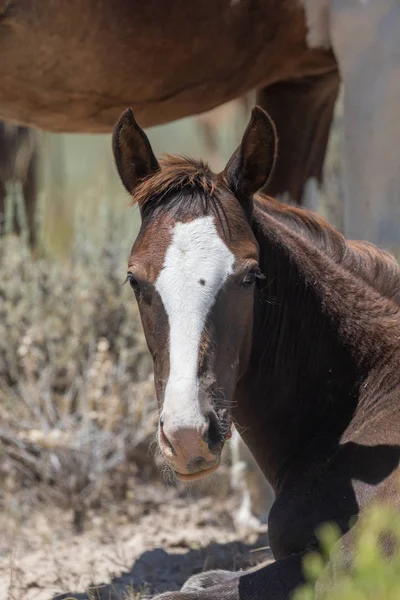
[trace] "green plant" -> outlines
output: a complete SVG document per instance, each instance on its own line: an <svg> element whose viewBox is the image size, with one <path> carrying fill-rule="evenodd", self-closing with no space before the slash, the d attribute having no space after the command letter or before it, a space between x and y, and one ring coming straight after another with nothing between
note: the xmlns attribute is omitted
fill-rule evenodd
<svg viewBox="0 0 400 600"><path fill-rule="evenodd" d="M321 553L311 553L304 559L304 572L308 583L299 588L294 596L294 600L398 600L400 596L400 554L398 550L400 546L400 511L384 506L371 506L361 518L354 531L354 556L350 565L346 569L340 549L337 545L340 535L337 527L331 524L324 525L318 532L321 549ZM315 590L317 581L325 575L324 571L331 556L335 555L335 576L328 590L318 594Z"/></svg>

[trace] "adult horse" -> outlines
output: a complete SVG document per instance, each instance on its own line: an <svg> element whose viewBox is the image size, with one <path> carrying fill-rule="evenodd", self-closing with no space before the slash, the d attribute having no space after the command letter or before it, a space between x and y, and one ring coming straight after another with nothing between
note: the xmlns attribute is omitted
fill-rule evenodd
<svg viewBox="0 0 400 600"><path fill-rule="evenodd" d="M190 579L181 591L162 595L163 600L286 600L302 579L302 557L318 544L314 532L321 523L335 520L343 534L340 545L351 562L355 517L376 499L399 506L398 469L400 453L400 435L398 401L400 378L400 268L392 256L365 242L350 242L319 216L306 210L281 204L267 197L254 196L268 181L275 161L276 147L275 129L265 112L256 107L241 143L221 174L214 175L204 163L172 156L159 163L146 136L128 109L115 127L113 142L115 160L122 182L141 211L142 225L129 259L128 278L137 299L146 338L154 363L156 390L160 408L158 439L163 457L178 478L189 481L215 471L233 420L277 495L269 517L269 540L277 562L247 573L213 571Z"/></svg>
<svg viewBox="0 0 400 600"><path fill-rule="evenodd" d="M270 113L276 125L280 139L280 155L269 192L274 195L286 194L299 203L308 179L320 181L332 115L341 77L345 88L344 111L345 132L344 149L344 228L347 235L400 249L400 193L398 140L400 136L400 121L397 112L400 101L398 70L400 46L400 8L397 0L366 2L362 0L215 0L211 3L200 0L148 0L144 2L120 0L71 0L61 5L51 0L0 0L0 118L56 131L109 132L119 114L126 105L132 105L140 122L146 127L207 110L254 89L258 89L258 103Z"/></svg>
<svg viewBox="0 0 400 600"><path fill-rule="evenodd" d="M7 123L0 121L0 233L3 232L5 219L7 183L12 184L17 181L21 183L29 245L33 248L37 245L36 215L37 196L38 146L36 133L32 129ZM19 233L21 224L18 220L14 207L14 213L12 220L12 229L15 233Z"/></svg>

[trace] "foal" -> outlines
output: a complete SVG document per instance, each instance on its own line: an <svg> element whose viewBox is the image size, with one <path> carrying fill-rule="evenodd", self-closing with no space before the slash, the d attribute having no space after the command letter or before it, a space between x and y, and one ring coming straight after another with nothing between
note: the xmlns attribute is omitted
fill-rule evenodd
<svg viewBox="0 0 400 600"><path fill-rule="evenodd" d="M162 595L163 600L286 600L302 580L302 557L317 545L315 530L322 523L335 520L343 534L340 545L351 562L353 530L349 523L372 501L381 500L398 506L400 497L397 483L400 443L400 412L398 394L400 379L400 268L391 256L364 242L349 242L317 215L254 194L267 183L275 161L277 143L274 126L263 111L255 107L241 144L221 174L214 175L205 164L184 158L168 157L159 164L148 141L129 109L121 116L113 135L114 155L121 180L141 210L142 225L129 259L128 278L138 302L146 338L154 362L155 382L160 411L158 442L166 462L179 478L190 481L216 470L233 420L277 495L269 517L269 539L276 562L245 574L216 571L191 578L180 591Z"/></svg>

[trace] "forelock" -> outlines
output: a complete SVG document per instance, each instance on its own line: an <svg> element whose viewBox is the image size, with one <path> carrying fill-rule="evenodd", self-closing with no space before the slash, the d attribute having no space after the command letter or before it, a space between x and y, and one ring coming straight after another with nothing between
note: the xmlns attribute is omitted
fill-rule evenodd
<svg viewBox="0 0 400 600"><path fill-rule="evenodd" d="M218 180L218 176L214 174L206 163L182 156L166 155L160 161L160 169L142 181L133 192L132 203L139 205L143 219L151 218L167 212L173 215L178 220L184 220L189 216L204 216L211 215L215 217L225 231L229 233L228 221L222 201L223 191L227 192Z"/></svg>

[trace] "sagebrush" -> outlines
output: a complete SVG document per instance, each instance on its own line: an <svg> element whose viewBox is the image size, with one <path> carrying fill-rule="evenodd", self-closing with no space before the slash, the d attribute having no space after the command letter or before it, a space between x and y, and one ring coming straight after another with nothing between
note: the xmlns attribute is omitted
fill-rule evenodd
<svg viewBox="0 0 400 600"><path fill-rule="evenodd" d="M135 457L135 452L142 452L141 443L146 449L154 424L156 404L151 376L152 367L142 331L136 303L128 286L123 286L125 261L121 259L118 245L106 244L95 251L81 247L69 260L57 261L46 258L33 260L29 251L18 238L9 237L0 241L0 439L2 451L1 468L9 486L11 476L13 486L33 486L39 496L75 511L76 527L80 527L85 508L101 494L105 475Z"/></svg>

